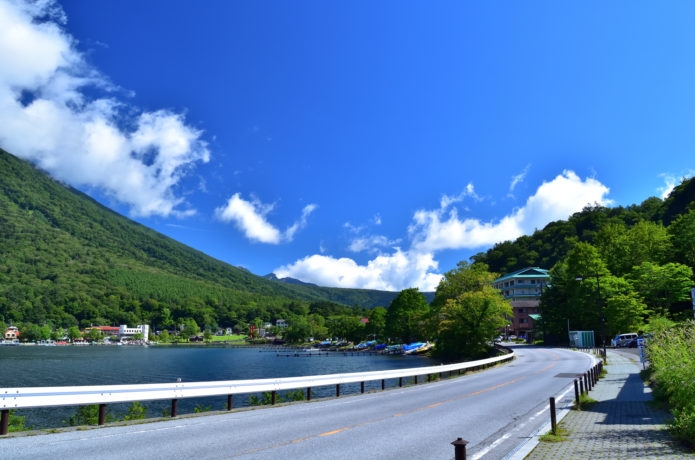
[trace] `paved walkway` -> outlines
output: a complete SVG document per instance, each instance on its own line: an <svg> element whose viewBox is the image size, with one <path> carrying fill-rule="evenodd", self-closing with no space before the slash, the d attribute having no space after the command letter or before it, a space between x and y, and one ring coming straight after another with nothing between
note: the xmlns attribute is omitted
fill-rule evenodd
<svg viewBox="0 0 695 460"><path fill-rule="evenodd" d="M568 433L567 440L560 442L538 442L537 435L509 459L541 459L672 459L695 458L694 454L673 441L666 427L669 416L667 412L654 408L649 402L652 398L651 391L638 376L642 367L637 356L615 350L608 350L607 374L590 390L589 397L599 402L582 411L566 410L558 412L558 420L562 416L561 425ZM544 434L550 431L550 424L537 434Z"/></svg>

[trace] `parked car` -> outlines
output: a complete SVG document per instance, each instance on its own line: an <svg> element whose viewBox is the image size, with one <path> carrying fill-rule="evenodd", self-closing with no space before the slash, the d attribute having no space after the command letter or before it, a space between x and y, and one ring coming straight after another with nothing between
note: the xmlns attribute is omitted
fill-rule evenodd
<svg viewBox="0 0 695 460"><path fill-rule="evenodd" d="M611 341L612 346L617 347L623 347L630 341L639 337L637 333L623 333L619 334L613 339Z"/></svg>

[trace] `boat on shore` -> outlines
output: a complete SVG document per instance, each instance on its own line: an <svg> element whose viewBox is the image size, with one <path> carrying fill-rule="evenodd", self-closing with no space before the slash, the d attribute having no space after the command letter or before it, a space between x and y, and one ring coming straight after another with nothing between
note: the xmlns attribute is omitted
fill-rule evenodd
<svg viewBox="0 0 695 460"><path fill-rule="evenodd" d="M406 355L417 354L421 354L426 352L430 350L434 345L429 342L415 342L407 345L403 345L403 354Z"/></svg>

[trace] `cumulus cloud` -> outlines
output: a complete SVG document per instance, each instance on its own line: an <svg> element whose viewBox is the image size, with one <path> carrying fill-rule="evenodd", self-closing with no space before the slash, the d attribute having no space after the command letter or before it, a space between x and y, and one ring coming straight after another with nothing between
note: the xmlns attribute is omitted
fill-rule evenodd
<svg viewBox="0 0 695 460"><path fill-rule="evenodd" d="M414 247L421 251L438 251L448 249L472 249L492 245L500 241L511 240L545 226L549 222L568 218L572 213L582 210L585 206L596 204L607 205L611 203L605 197L610 190L595 179L589 178L582 180L573 171L564 171L551 181L542 183L533 196L529 197L524 207L513 210L510 214L496 221L485 222L475 218L461 218L456 209L442 208L431 210L419 210L415 212L409 231Z"/></svg>
<svg viewBox="0 0 695 460"><path fill-rule="evenodd" d="M215 217L224 222L232 222L249 239L253 241L270 244L278 244L282 242L292 241L296 232L306 226L308 216L316 209L316 205L312 204L305 206L299 220L282 232L274 226L267 220L267 216L274 208L275 204L265 204L255 198L250 201L245 200L237 193L227 200L226 206L218 207L215 211Z"/></svg>
<svg viewBox="0 0 695 460"><path fill-rule="evenodd" d="M418 286L423 292L434 291L441 279L441 275L434 273L438 266L431 254L425 254L403 251L397 247L392 254L380 255L371 260L365 265L360 265L351 258L337 258L321 255L312 255L299 260L292 264L278 268L273 272L280 278L291 277L315 283L319 285L349 288L359 288L392 291L398 291L407 287Z"/></svg>
<svg viewBox="0 0 695 460"><path fill-rule="evenodd" d="M201 131L185 124L184 115L165 110L142 112L113 97L117 88L86 62L75 41L63 28L67 17L54 0L42 0L31 2L0 0L0 60L2 67L0 74L0 147L18 156L33 162L56 178L74 186L97 189L112 198L129 206L133 216L186 216L195 212L176 192L176 187L197 163L209 161L209 152Z"/></svg>
<svg viewBox="0 0 695 460"><path fill-rule="evenodd" d="M434 291L443 275L437 273L438 264L435 258L439 251L483 248L502 241L515 239L525 234L529 234L555 220L567 219L570 215L581 210L588 205L610 205L611 201L606 198L609 188L592 178L581 179L573 171L564 171L552 180L541 184L533 195L528 198L524 206L513 210L507 215L495 221L484 221L474 218L462 218L452 205L467 197L478 198L470 184L463 193L455 197L445 197L440 202L440 208L431 210L419 210L414 213L412 222L408 229L410 248L406 250L396 247L390 253L382 252L362 265L349 258L336 258L325 255L312 255L274 270L277 276L296 278L321 285L351 288L365 288L397 291L411 287L417 287L422 291ZM353 240L350 250L363 249L374 245L374 241Z"/></svg>

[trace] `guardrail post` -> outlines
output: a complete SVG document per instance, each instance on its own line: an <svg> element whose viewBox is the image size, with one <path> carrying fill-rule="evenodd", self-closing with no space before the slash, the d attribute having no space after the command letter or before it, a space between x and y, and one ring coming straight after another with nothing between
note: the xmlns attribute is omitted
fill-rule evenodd
<svg viewBox="0 0 695 460"><path fill-rule="evenodd" d="M365 391L365 383L363 380L361 383L361 393L363 394Z"/></svg>
<svg viewBox="0 0 695 460"><path fill-rule="evenodd" d="M385 388L385 379L382 379L381 382L381 389L384 390Z"/></svg>
<svg viewBox="0 0 695 460"><path fill-rule="evenodd" d="M418 377L416 374L414 377L413 375L413 379L414 385L417 385L418 383Z"/></svg>
<svg viewBox="0 0 695 460"><path fill-rule="evenodd" d="M104 425L105 421L106 411L106 404L101 403L103 404L99 404L98 421L98 425Z"/></svg>
<svg viewBox="0 0 695 460"><path fill-rule="evenodd" d="M455 460L466 460L466 446L468 443L468 441L464 440L460 437L455 441L451 443L455 448Z"/></svg>
<svg viewBox="0 0 695 460"><path fill-rule="evenodd" d="M340 384L336 384L336 397L339 397L340 395Z"/></svg>
<svg viewBox="0 0 695 460"><path fill-rule="evenodd" d="M9 409L3 409L1 413L0 420L0 435L5 435L8 433L9 425Z"/></svg>
<svg viewBox="0 0 695 460"><path fill-rule="evenodd" d="M550 406L551 426L551 430L554 436L557 434L556 410L555 403L555 399L554 397L550 397Z"/></svg>
<svg viewBox="0 0 695 460"><path fill-rule="evenodd" d="M177 413L177 406L178 400L176 399L172 399L171 404L171 418L176 417Z"/></svg>
<svg viewBox="0 0 695 460"><path fill-rule="evenodd" d="M398 383L399 387L402 387L402 377L399 377Z"/></svg>
<svg viewBox="0 0 695 460"><path fill-rule="evenodd" d="M311 399L311 387L307 387L307 401L310 401Z"/></svg>
<svg viewBox="0 0 695 460"><path fill-rule="evenodd" d="M577 379L575 377L574 382L574 388L576 405L578 410L581 410L580 396L579 392L579 388Z"/></svg>
<svg viewBox="0 0 695 460"><path fill-rule="evenodd" d="M227 409L228 411L232 410L233 406L233 395L229 394L231 395L227 395Z"/></svg>
<svg viewBox="0 0 695 460"><path fill-rule="evenodd" d="M271 393L271 405L275 405L276 401L276 392L274 389Z"/></svg>

